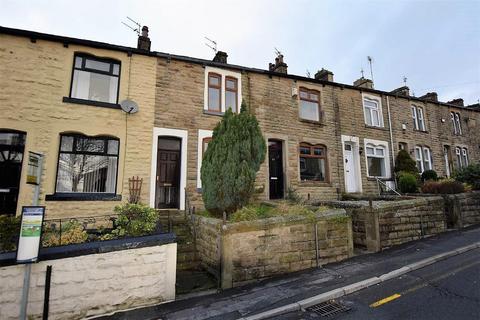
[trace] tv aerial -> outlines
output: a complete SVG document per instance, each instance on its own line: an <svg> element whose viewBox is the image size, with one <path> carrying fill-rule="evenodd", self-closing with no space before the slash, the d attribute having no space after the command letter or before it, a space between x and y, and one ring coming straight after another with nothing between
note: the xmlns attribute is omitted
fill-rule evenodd
<svg viewBox="0 0 480 320"><path fill-rule="evenodd" d="M217 42L213 40L212 40L205 36L204 38L209 42L204 44L206 45L206 46L213 50L216 55L217 51Z"/></svg>
<svg viewBox="0 0 480 320"><path fill-rule="evenodd" d="M121 109L128 114L132 114L138 112L139 108L137 103L132 100L128 99L121 101L120 104Z"/></svg>
<svg viewBox="0 0 480 320"><path fill-rule="evenodd" d="M122 21L121 23L136 33L139 37L141 33L141 24L131 18L127 16L127 19L131 21L136 27L130 25Z"/></svg>
<svg viewBox="0 0 480 320"><path fill-rule="evenodd" d="M279 50L275 47L274 46L275 54L278 56L282 55L281 51Z"/></svg>

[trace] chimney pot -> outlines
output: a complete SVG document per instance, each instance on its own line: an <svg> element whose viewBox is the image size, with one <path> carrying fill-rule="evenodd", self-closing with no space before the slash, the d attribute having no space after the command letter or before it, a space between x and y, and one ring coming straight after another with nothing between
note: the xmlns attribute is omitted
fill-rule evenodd
<svg viewBox="0 0 480 320"><path fill-rule="evenodd" d="M221 51L217 51L214 58L213 57L213 62L224 63L222 64L227 64L227 60L228 54L225 52Z"/></svg>
<svg viewBox="0 0 480 320"><path fill-rule="evenodd" d="M410 96L409 91L409 87L405 86L401 86L403 87L400 87L391 91L390 93L395 94L401 96Z"/></svg>
<svg viewBox="0 0 480 320"><path fill-rule="evenodd" d="M424 95L419 98L421 99L425 99L423 100L438 102L438 94L435 92L429 92Z"/></svg>
<svg viewBox="0 0 480 320"><path fill-rule="evenodd" d="M323 68L322 69L318 71L315 75L315 79L318 80L333 82L333 76L334 74L330 71Z"/></svg>
<svg viewBox="0 0 480 320"><path fill-rule="evenodd" d="M362 77L354 81L353 85L357 87L359 87L373 89L373 81L369 79L367 79L363 77Z"/></svg>
<svg viewBox="0 0 480 320"><path fill-rule="evenodd" d="M282 54L279 54L275 59L275 63L269 63L269 71L274 72L280 73L287 74L287 71L288 65L284 62L283 58L284 58Z"/></svg>
<svg viewBox="0 0 480 320"><path fill-rule="evenodd" d="M462 98L458 98L447 102L449 104L457 106L462 106L463 108L464 104L464 100Z"/></svg>
<svg viewBox="0 0 480 320"><path fill-rule="evenodd" d="M147 26L143 26L142 29L141 35L138 37L137 48L141 50L143 50L150 51L151 45L151 41L149 37L148 36L148 31L149 31Z"/></svg>

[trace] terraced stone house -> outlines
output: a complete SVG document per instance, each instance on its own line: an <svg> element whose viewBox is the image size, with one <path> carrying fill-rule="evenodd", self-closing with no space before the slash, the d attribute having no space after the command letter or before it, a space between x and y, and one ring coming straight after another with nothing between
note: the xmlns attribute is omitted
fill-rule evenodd
<svg viewBox="0 0 480 320"><path fill-rule="evenodd" d="M0 149L11 153L11 159L0 159L1 190L9 190L0 194L0 212L13 214L31 201L32 187L27 183L28 167L24 159L30 151L43 153L45 157L41 186L40 202L47 205L47 215L67 216L104 214L111 211L115 205L128 198L128 177L137 176L143 179L141 200L156 208L184 210L186 200L198 208L202 208L200 171L203 154L207 148L214 128L228 108L238 113L243 99L248 105L248 111L256 115L268 145L268 155L257 176L257 199L283 199L290 187L307 198L336 199L344 193L372 194L378 192L379 181L394 188L393 170L395 157L399 149L406 149L416 161L420 171L433 169L441 176L450 176L455 169L480 160L480 109L478 105L464 106L461 98L447 103L438 101L436 92L420 97L411 96L406 86L389 92L374 89L372 80L361 78L350 85L333 82L333 72L322 69L312 78L288 74L288 67L280 54L265 70L229 64L227 53L218 51L212 61L151 51L147 30L139 37L138 48L133 48L14 29L0 28L0 98L3 104L0 119ZM125 100L135 101L139 108L138 113L130 114L121 110L119 103ZM79 157L90 158L92 165L67 169L65 164Z"/></svg>

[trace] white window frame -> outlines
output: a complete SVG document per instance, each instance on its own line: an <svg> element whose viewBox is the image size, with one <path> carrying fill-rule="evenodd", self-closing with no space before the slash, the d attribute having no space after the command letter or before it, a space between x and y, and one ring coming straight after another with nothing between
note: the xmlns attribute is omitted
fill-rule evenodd
<svg viewBox="0 0 480 320"><path fill-rule="evenodd" d="M364 139L364 146L365 162L367 177L388 178L390 178L391 174L390 161L390 156L388 142L379 140L369 139ZM371 176L368 171L368 163L367 146L370 146L368 145L372 145L376 147L382 147L384 150L384 154L382 158L384 158L385 166L385 175L383 176ZM379 156L373 155L373 157L377 157L381 158Z"/></svg>
<svg viewBox="0 0 480 320"><path fill-rule="evenodd" d="M227 77L237 78L238 91L237 92L237 112L240 112L241 105L242 99L242 94L241 73L223 69L206 66L205 68L204 93L204 111L207 112L209 111L208 104L208 97L209 81L208 76L209 78L209 73L215 73L221 75L221 113L224 113L226 110L225 102L226 90L226 84L225 82Z"/></svg>
<svg viewBox="0 0 480 320"><path fill-rule="evenodd" d="M214 135L212 130L205 130L199 129L198 132L198 136L197 157L197 188L200 189L202 188L201 177L201 168L203 157L203 140L206 138L210 138Z"/></svg>
<svg viewBox="0 0 480 320"><path fill-rule="evenodd" d="M460 118L460 114L458 113L454 113L455 117L456 126L458 130L458 134L461 135L462 135L462 131Z"/></svg>
<svg viewBox="0 0 480 320"><path fill-rule="evenodd" d="M458 168L462 168L463 166L461 153L461 149L460 147L456 147L455 149L456 159L458 167Z"/></svg>
<svg viewBox="0 0 480 320"><path fill-rule="evenodd" d="M415 146L415 160L417 165L417 170L418 169L420 173L423 173L424 169L423 154L422 147L418 146ZM418 167L419 166L420 164L420 167Z"/></svg>
<svg viewBox="0 0 480 320"><path fill-rule="evenodd" d="M428 147L423 147L423 157L424 171L429 170L433 170L433 166L431 149ZM427 166L428 164L428 168Z"/></svg>
<svg viewBox="0 0 480 320"><path fill-rule="evenodd" d="M418 125L418 130L422 131L426 131L425 121L424 116L423 108L421 107L417 107L417 111Z"/></svg>
<svg viewBox="0 0 480 320"><path fill-rule="evenodd" d="M381 98L380 97L364 94L362 96L363 112L365 124L369 126L376 127L384 127L383 117L382 106ZM373 115L372 110L375 108L368 107L366 106L365 101L376 103L377 107L376 109L378 113L378 124L374 124L373 121ZM371 118L372 119L372 123L371 124L367 123L367 118L365 115L367 111L367 108Z"/></svg>
<svg viewBox="0 0 480 320"><path fill-rule="evenodd" d="M465 167L469 165L468 154L468 149L464 147L461 149L462 153L461 155L463 167L464 165Z"/></svg>
<svg viewBox="0 0 480 320"><path fill-rule="evenodd" d="M417 108L415 106L411 106L413 122L414 124L414 130L418 130L419 128L417 114Z"/></svg>
<svg viewBox="0 0 480 320"><path fill-rule="evenodd" d="M457 132L457 129L455 117L455 113L453 112L449 113L451 114L451 119L453 127L453 132L456 136Z"/></svg>

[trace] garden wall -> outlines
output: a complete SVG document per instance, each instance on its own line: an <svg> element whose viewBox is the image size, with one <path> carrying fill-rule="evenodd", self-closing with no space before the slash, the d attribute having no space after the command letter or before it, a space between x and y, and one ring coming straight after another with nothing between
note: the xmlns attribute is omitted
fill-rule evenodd
<svg viewBox="0 0 480 320"><path fill-rule="evenodd" d="M374 202L371 207L367 204L353 208L348 209L352 217L353 233L354 245L361 247L365 247L370 251L379 251L392 246L418 239L422 237L437 234L446 230L446 222L444 208L444 201L442 197L436 197L420 198L396 201L380 201Z"/></svg>
<svg viewBox="0 0 480 320"><path fill-rule="evenodd" d="M447 213L449 226L457 228L461 228L476 224L480 224L480 191L474 191L474 192L452 195L445 195L445 209Z"/></svg>
<svg viewBox="0 0 480 320"><path fill-rule="evenodd" d="M52 265L49 314L49 319L77 319L145 305L150 305L175 299L176 253L176 246L173 235L158 235L128 239L108 241L43 249L41 253L41 261L32 265L29 294L28 319L42 319L45 283L46 265ZM2 254L0 260L4 266L0 266L0 319L18 319L21 299L25 265L4 265L9 263L7 254ZM71 257L58 257L81 253L82 255Z"/></svg>
<svg viewBox="0 0 480 320"><path fill-rule="evenodd" d="M309 217L301 216L277 217L260 220L231 223L222 226L221 220L197 216L194 218L197 248L202 262L211 269L220 270L222 288L228 288L271 276L297 271L317 266L316 255L315 228L317 223L317 235L319 259L319 265L342 260L353 255L353 245L351 223L351 219L346 213L344 209L334 209L324 213Z"/></svg>

